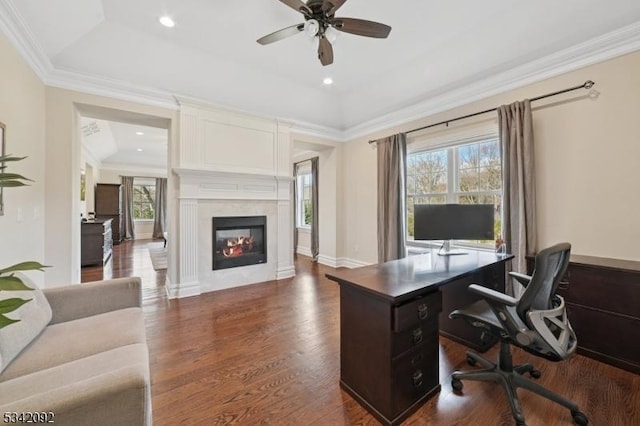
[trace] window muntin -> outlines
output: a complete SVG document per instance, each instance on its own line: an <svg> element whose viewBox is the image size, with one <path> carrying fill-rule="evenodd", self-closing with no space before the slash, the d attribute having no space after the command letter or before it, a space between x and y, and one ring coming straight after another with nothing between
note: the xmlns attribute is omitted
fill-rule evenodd
<svg viewBox="0 0 640 426"><path fill-rule="evenodd" d="M495 237L501 235L502 187L501 158L498 137L491 137L470 143L459 144L448 147L416 151L407 155L407 239L412 242L414 227L413 204L441 204L450 203L473 204L494 204L496 213L495 222ZM469 241L473 244L490 245L491 241Z"/></svg>
<svg viewBox="0 0 640 426"><path fill-rule="evenodd" d="M299 172L297 178L297 211L296 226L302 228L310 228L312 220L312 206L311 202L312 186L312 178L310 170L309 172Z"/></svg>
<svg viewBox="0 0 640 426"><path fill-rule="evenodd" d="M154 208L155 200L155 184L133 184L133 216L134 220L153 220L155 216Z"/></svg>

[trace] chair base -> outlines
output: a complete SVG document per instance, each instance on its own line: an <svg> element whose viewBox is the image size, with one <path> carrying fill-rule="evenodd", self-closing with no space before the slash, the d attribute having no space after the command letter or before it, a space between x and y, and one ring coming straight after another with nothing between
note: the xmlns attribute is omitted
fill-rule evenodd
<svg viewBox="0 0 640 426"><path fill-rule="evenodd" d="M527 372L533 377L539 377L540 372L534 368L532 364L527 364L512 366L509 343L502 341L500 353L496 365L472 351L467 351L468 361L472 366L477 364L484 368L472 371L457 371L452 374L452 388L456 391L461 391L463 386L461 380L490 381L500 383L505 391L512 413L517 425L525 425L524 417L516 391L517 388L524 388L561 405L569 409L574 420L578 425L583 426L588 425L588 420L585 414L581 412L575 403L543 387L522 375Z"/></svg>

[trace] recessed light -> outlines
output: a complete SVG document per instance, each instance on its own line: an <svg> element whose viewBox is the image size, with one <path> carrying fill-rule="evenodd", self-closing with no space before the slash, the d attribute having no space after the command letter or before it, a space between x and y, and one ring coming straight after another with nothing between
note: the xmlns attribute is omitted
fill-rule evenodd
<svg viewBox="0 0 640 426"><path fill-rule="evenodd" d="M143 136L144 134L144 132L139 131L138 130L135 134L139 136Z"/></svg>
<svg viewBox="0 0 640 426"><path fill-rule="evenodd" d="M140 148L137 149L138 152L142 152L144 150Z"/></svg>
<svg viewBox="0 0 640 426"><path fill-rule="evenodd" d="M330 77L326 77L325 79L324 77L323 84L328 85L334 84L333 83L333 79Z"/></svg>
<svg viewBox="0 0 640 426"><path fill-rule="evenodd" d="M173 19L169 16L166 15L159 18L159 22L164 26L168 28L173 28L175 25L175 23Z"/></svg>

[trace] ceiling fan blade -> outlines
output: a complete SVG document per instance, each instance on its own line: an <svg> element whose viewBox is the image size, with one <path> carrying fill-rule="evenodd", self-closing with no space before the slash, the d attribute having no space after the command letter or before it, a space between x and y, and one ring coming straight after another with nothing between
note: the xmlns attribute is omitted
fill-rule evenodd
<svg viewBox="0 0 640 426"><path fill-rule="evenodd" d="M280 1L293 9L302 13L306 15L312 15L312 11L311 10L305 3L300 0L280 0Z"/></svg>
<svg viewBox="0 0 640 426"><path fill-rule="evenodd" d="M333 63L333 49L331 43L324 37L320 37L318 51L318 55L319 59L323 66L329 65Z"/></svg>
<svg viewBox="0 0 640 426"><path fill-rule="evenodd" d="M378 38L386 38L389 34L391 30L390 26L376 22L352 18L336 18L331 21L331 24L338 30L344 32L362 36Z"/></svg>
<svg viewBox="0 0 640 426"><path fill-rule="evenodd" d="M304 28L304 24L298 24L285 28L281 29L265 36L264 36L257 40L258 44L264 45L272 43L294 35L300 33Z"/></svg>
<svg viewBox="0 0 640 426"><path fill-rule="evenodd" d="M325 0L322 6L322 9L326 16L331 16L347 1L345 0Z"/></svg>

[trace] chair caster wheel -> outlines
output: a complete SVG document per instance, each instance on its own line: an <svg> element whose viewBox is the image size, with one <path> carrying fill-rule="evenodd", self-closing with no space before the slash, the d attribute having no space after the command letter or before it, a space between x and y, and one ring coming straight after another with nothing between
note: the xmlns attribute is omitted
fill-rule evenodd
<svg viewBox="0 0 640 426"><path fill-rule="evenodd" d="M451 385L454 391L460 392L463 388L463 384L461 380L453 378L451 382Z"/></svg>
<svg viewBox="0 0 640 426"><path fill-rule="evenodd" d="M541 373L540 370L534 369L532 369L529 373L531 377L537 379L541 377Z"/></svg>
<svg viewBox="0 0 640 426"><path fill-rule="evenodd" d="M471 366L475 366L477 363L476 359L468 355L466 360L468 365L469 364Z"/></svg>
<svg viewBox="0 0 640 426"><path fill-rule="evenodd" d="M574 422L580 426L587 426L588 424L588 419L585 414L579 411L571 411L571 414L573 418Z"/></svg>

